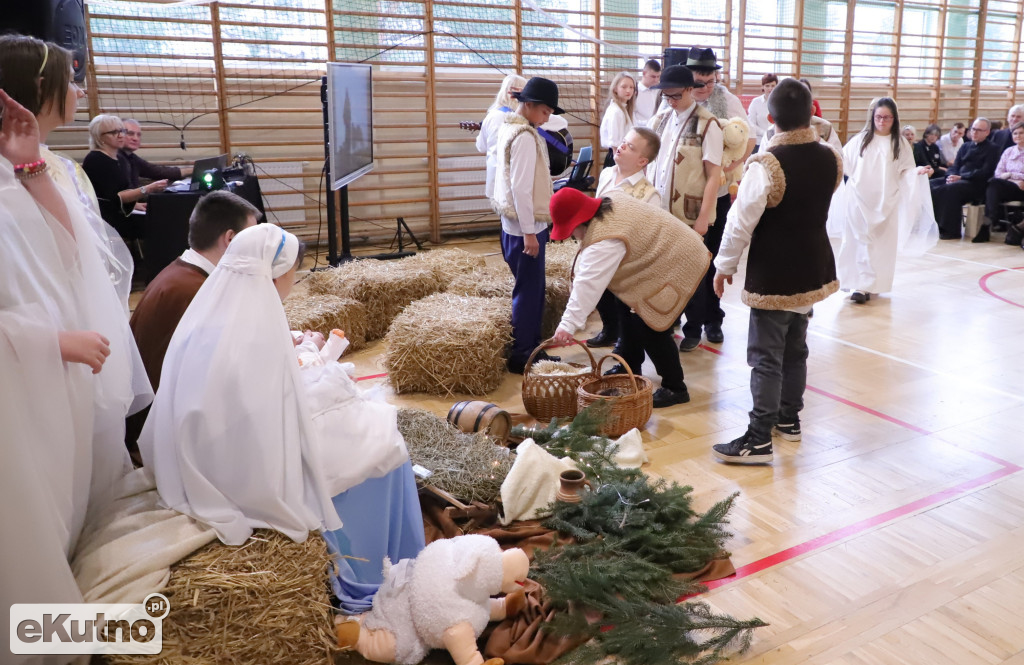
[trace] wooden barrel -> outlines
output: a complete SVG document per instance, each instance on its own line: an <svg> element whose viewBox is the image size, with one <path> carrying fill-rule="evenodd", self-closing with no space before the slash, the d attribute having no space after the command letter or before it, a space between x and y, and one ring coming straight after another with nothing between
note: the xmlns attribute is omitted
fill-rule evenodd
<svg viewBox="0 0 1024 665"><path fill-rule="evenodd" d="M461 401L452 406L447 416L447 421L464 432L483 432L497 443L505 446L511 429L511 421L508 413L494 404L483 401Z"/></svg>

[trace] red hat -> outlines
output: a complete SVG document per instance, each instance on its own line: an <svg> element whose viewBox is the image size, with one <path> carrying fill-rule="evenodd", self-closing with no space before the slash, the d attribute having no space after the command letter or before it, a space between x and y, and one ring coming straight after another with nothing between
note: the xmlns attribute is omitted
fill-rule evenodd
<svg viewBox="0 0 1024 665"><path fill-rule="evenodd" d="M599 207L602 199L588 196L581 191L568 187L563 187L551 197L549 207L553 225L550 240L560 241L570 237L575 228L581 224L589 222L593 218Z"/></svg>

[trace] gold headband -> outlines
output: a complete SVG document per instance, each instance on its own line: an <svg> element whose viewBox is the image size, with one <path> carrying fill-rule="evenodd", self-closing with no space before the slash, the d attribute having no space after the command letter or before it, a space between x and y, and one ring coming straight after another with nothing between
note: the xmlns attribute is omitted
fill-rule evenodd
<svg viewBox="0 0 1024 665"><path fill-rule="evenodd" d="M37 77L41 77L42 75L48 60L49 50L48 45L44 44L44 55Z"/></svg>

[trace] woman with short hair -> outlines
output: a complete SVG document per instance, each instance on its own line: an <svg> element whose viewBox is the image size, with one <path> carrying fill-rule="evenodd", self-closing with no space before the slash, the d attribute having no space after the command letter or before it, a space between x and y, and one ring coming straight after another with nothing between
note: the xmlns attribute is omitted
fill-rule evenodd
<svg viewBox="0 0 1024 665"><path fill-rule="evenodd" d="M914 144L913 151L915 162L920 167L930 167L933 172L929 177L933 180L945 180L948 164L942 156L938 143L942 131L937 124L931 124L925 129L922 139Z"/></svg>

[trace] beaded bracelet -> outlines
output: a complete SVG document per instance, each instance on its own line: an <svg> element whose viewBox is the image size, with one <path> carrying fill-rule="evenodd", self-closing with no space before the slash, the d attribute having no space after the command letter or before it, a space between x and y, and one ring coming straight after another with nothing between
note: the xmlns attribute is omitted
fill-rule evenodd
<svg viewBox="0 0 1024 665"><path fill-rule="evenodd" d="M30 163L15 165L14 170L15 177L19 180L23 180L35 177L45 172L48 167L47 163L43 158L37 161Z"/></svg>

